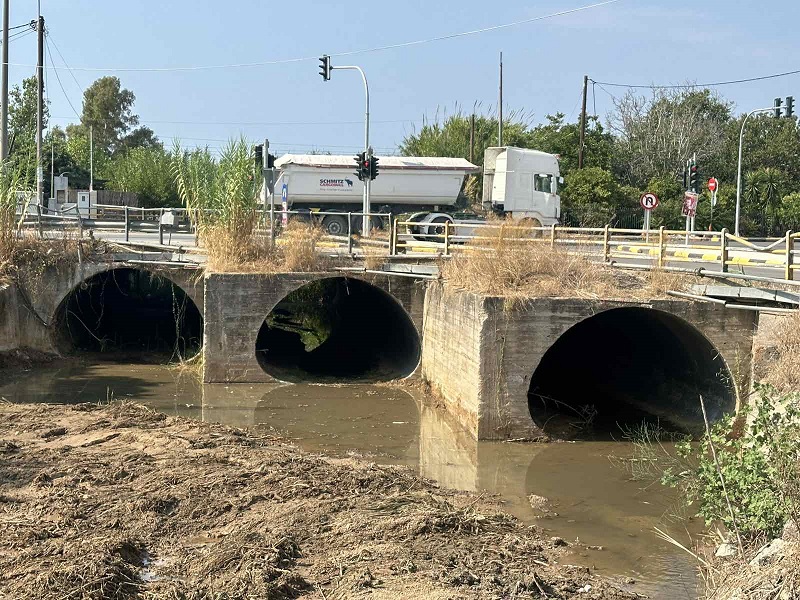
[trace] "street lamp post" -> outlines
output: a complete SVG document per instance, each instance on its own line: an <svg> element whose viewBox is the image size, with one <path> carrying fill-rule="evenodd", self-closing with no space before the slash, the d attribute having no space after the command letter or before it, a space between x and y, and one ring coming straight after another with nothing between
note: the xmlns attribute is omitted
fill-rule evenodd
<svg viewBox="0 0 800 600"><path fill-rule="evenodd" d="M740 220L741 200L742 178L742 164L743 138L746 122L752 116L759 113L775 111L775 107L757 109L750 112L746 115L743 121L739 141L738 157L737 178L737 189L735 215L735 222L734 233L737 237L740 236Z"/></svg>

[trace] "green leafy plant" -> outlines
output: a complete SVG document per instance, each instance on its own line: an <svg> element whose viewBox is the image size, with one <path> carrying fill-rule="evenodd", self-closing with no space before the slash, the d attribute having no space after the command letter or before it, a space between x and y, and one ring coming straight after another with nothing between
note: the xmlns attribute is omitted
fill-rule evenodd
<svg viewBox="0 0 800 600"><path fill-rule="evenodd" d="M689 466L669 467L663 472L662 483L680 488L689 504L696 504L698 513L708 523L721 522L731 531L737 530L745 540L762 535L777 536L788 519L800 523L800 406L796 395L782 395L769 386L760 386L753 406L737 418L729 417L718 422L710 430L710 441L716 452L716 462L707 444L697 444L687 440L677 443L677 453Z"/></svg>

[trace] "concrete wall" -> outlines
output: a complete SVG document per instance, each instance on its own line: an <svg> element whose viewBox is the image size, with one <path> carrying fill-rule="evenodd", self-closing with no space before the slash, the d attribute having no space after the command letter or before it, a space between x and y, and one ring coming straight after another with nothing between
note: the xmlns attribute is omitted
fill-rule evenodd
<svg viewBox="0 0 800 600"><path fill-rule="evenodd" d="M0 351L12 350L18 348L18 339L17 328L18 324L16 298L16 290L13 286L7 285L0 285Z"/></svg>
<svg viewBox="0 0 800 600"><path fill-rule="evenodd" d="M255 383L276 381L272 376L263 371L256 358L256 340L262 324L274 307L291 292L315 280L345 276L345 273L294 273L267 275L261 274L207 274L205 281L204 372L203 380L207 383ZM383 275L358 275L356 277L387 292L396 299L409 315L421 335L424 306L424 285L417 280Z"/></svg>
<svg viewBox="0 0 800 600"><path fill-rule="evenodd" d="M452 291L437 283L431 284L426 301L422 374L439 392L452 412L480 439L499 439L538 436L542 434L530 417L527 395L531 379L542 357L561 335L578 322L604 311L624 307L640 307L664 311L679 317L700 331L720 353L732 375L738 392L750 390L753 337L757 321L757 313L725 309L717 305L677 300L636 302L571 299L533 299L508 305L503 299L482 297L466 292Z"/></svg>

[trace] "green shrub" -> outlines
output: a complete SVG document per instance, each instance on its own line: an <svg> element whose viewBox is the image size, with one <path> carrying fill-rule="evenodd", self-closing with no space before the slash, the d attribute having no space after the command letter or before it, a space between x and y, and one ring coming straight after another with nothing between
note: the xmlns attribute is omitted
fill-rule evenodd
<svg viewBox="0 0 800 600"><path fill-rule="evenodd" d="M696 504L698 513L709 524L720 521L731 531L737 528L744 539L763 535L778 536L786 521L791 518L800 523L800 411L797 395L780 395L771 387L761 386L753 407L737 418L729 417L712 426L710 437L716 452L719 470L709 449L707 437L702 444L685 441L677 444L678 454L692 466L684 468L669 467L664 472L662 483L680 488L689 504ZM736 431L740 419L744 422L743 431ZM730 508L726 499L725 489L730 500ZM720 473L725 485L724 491Z"/></svg>

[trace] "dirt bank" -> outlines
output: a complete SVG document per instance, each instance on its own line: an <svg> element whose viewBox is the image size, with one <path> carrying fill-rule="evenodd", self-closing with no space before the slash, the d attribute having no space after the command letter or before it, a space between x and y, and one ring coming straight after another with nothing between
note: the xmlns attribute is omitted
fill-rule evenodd
<svg viewBox="0 0 800 600"><path fill-rule="evenodd" d="M42 352L30 349L14 349L16 350L0 351L0 377L5 378L9 378L17 375L22 371L27 371L37 366L48 364L57 359L57 355Z"/></svg>
<svg viewBox="0 0 800 600"><path fill-rule="evenodd" d="M336 460L305 453L273 437L161 415L138 405L24 406L0 403L0 598L110 598L323 598L636 598L589 573L587 569L556 564L564 542L551 539L499 512L492 499L441 490L404 468L387 467L351 460Z"/></svg>

